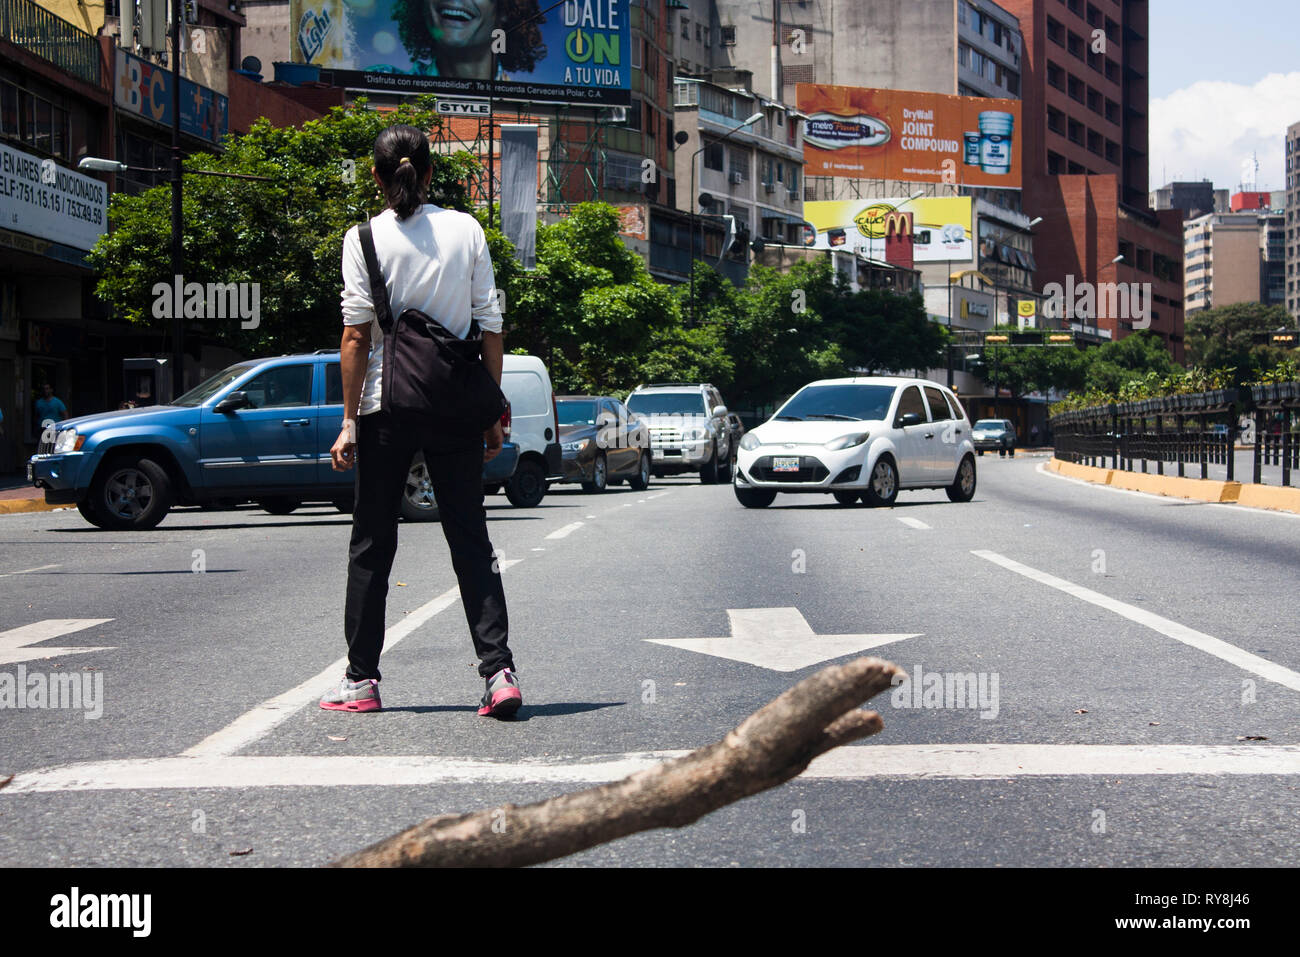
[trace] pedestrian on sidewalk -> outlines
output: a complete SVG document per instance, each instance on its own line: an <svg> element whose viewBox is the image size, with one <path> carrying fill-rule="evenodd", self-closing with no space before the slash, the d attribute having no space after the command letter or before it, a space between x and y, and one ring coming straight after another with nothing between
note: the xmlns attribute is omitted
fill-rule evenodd
<svg viewBox="0 0 1300 957"><path fill-rule="evenodd" d="M1035 448L1038 446L1039 436L1039 429L1036 423L1032 425L1030 432L1030 446Z"/></svg>
<svg viewBox="0 0 1300 957"><path fill-rule="evenodd" d="M388 127L375 141L372 173L389 207L362 227L352 227L345 236L342 259L344 329L340 350L344 408L343 427L330 452L336 472L356 468L355 499L346 586L344 626L349 662L342 682L319 701L323 709L351 711L380 711L379 681L389 575L396 551L401 499L414 454L423 451L462 598L464 610L486 689L477 709L480 716L511 717L523 703L508 639L507 609L498 564L487 532L482 483L482 464L500 452L504 438L499 416L505 404L499 390L503 354L502 321L485 233L474 216L424 202L433 170L426 134L408 125ZM393 399L410 379L429 378L428 395L437 395L433 372L402 365L410 354L392 317L407 321L406 310L417 310L457 340L470 340L481 329L481 379L501 403L489 425L446 412L461 396L448 393L442 407L413 412Z"/></svg>
<svg viewBox="0 0 1300 957"><path fill-rule="evenodd" d="M48 423L55 424L68 418L68 411L65 405L54 393L51 383L45 382L42 387L42 396L35 400L34 407L38 432L43 431Z"/></svg>

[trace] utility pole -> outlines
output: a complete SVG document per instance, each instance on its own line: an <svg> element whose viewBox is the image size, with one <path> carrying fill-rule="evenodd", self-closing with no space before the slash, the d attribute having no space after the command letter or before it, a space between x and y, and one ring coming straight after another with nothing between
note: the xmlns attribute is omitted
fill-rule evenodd
<svg viewBox="0 0 1300 957"><path fill-rule="evenodd" d="M172 63L171 118L171 263L174 284L180 283L183 270L182 168L180 114L181 93L180 48L180 24L182 13L182 0L171 0L172 20L170 38ZM184 339L183 309L175 308L173 322L172 400L184 393Z"/></svg>

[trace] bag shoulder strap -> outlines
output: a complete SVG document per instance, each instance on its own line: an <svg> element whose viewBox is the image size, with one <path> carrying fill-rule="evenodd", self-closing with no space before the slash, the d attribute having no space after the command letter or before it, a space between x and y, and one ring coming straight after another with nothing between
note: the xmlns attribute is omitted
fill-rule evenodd
<svg viewBox="0 0 1300 957"><path fill-rule="evenodd" d="M393 323L391 308L383 275L379 265L370 220L358 226L358 235L367 266L370 284L373 308L382 330L386 336L390 333Z"/></svg>

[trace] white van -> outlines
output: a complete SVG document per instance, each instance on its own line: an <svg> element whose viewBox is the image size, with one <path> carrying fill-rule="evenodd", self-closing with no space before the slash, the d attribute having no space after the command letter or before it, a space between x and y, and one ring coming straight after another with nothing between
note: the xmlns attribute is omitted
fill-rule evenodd
<svg viewBox="0 0 1300 957"><path fill-rule="evenodd" d="M550 482L564 479L561 448L558 440L557 415L553 387L546 367L539 357L506 354L503 359L502 389L511 407L511 423L509 439L519 446L519 460L514 473L503 486L509 500L515 507L534 507L541 501Z"/></svg>

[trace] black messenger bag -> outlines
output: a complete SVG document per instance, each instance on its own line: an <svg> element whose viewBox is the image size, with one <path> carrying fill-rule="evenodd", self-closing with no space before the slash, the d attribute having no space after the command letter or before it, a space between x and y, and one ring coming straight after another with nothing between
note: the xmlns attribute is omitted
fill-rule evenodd
<svg viewBox="0 0 1300 957"><path fill-rule="evenodd" d="M384 348L381 387L381 411L406 419L416 419L454 428L458 424L472 427L477 431L485 431L504 414L508 404L501 390L484 365L481 358L482 334L473 318L467 339L460 339L434 319L417 309L405 309L394 321L383 275L378 262L370 221L357 229L369 275L373 307L384 336Z"/></svg>

